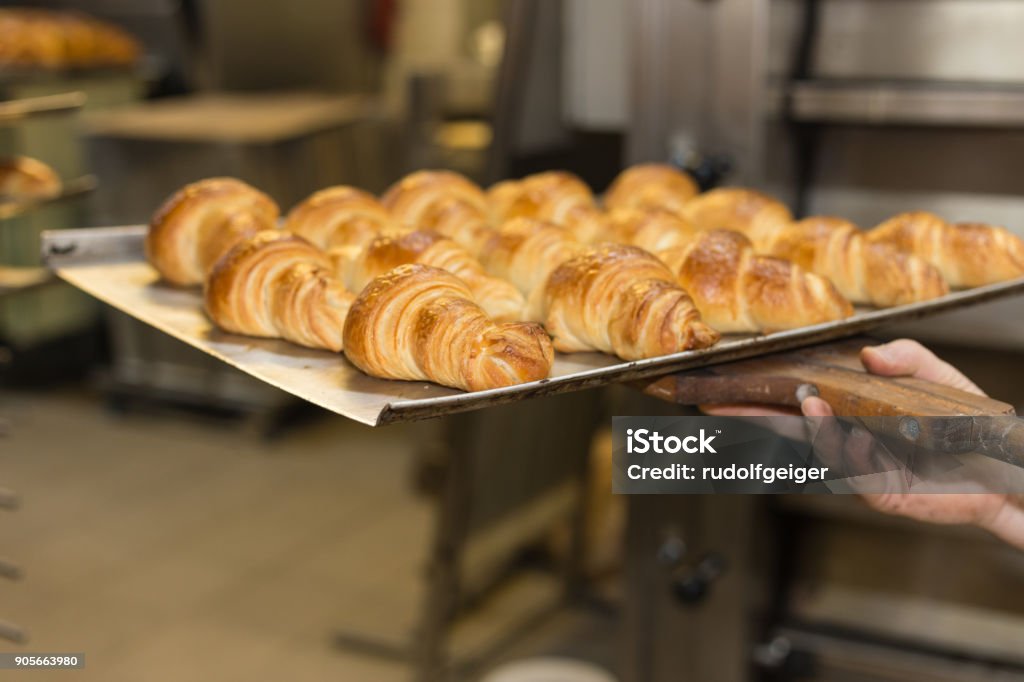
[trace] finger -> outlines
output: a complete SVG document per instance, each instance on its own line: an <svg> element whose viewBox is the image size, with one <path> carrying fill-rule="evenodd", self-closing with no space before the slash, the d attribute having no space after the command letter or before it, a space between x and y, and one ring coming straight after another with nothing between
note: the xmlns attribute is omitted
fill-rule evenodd
<svg viewBox="0 0 1024 682"><path fill-rule="evenodd" d="M875 473L879 470L874 467L874 452L879 445L872 434L862 426L853 426L844 445L843 457L844 473L849 477L857 477Z"/></svg>
<svg viewBox="0 0 1024 682"><path fill-rule="evenodd" d="M729 416L750 417L773 416L796 416L800 413L794 408L790 408L751 404L723 404L721 405L698 405L699 409L706 414L713 416Z"/></svg>
<svg viewBox="0 0 1024 682"><path fill-rule="evenodd" d="M813 417L833 417L834 413L830 405L825 401L818 397L808 397L801 404L801 410L804 416Z"/></svg>
<svg viewBox="0 0 1024 682"><path fill-rule="evenodd" d="M1024 550L1024 510L1005 495L991 494L897 494L871 494L863 496L868 505L880 512L906 517L925 522L941 524L971 524L986 530L1007 543Z"/></svg>
<svg viewBox="0 0 1024 682"><path fill-rule="evenodd" d="M1020 549L1024 549L1024 510L1009 500L1005 500L999 505L996 511L980 518L979 525L1004 541Z"/></svg>
<svg viewBox="0 0 1024 682"><path fill-rule="evenodd" d="M917 342L909 339L900 339L886 344L862 349L860 358L865 369L872 374L895 377L912 377L948 386L979 395L985 395L983 391L953 366L937 357L929 350Z"/></svg>
<svg viewBox="0 0 1024 682"><path fill-rule="evenodd" d="M807 433L807 438L811 445L812 451L820 461L831 469L838 472L843 470L842 461L843 444L846 439L846 435L838 419L834 418L830 405L816 396L803 400L802 409L806 417L805 421Z"/></svg>

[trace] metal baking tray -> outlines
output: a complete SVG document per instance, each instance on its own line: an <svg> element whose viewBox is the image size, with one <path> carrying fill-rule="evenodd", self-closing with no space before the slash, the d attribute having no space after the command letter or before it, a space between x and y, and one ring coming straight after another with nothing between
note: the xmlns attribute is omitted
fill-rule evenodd
<svg viewBox="0 0 1024 682"><path fill-rule="evenodd" d="M161 284L155 271L141 257L146 226L47 231L43 234L43 257L61 278L100 300L259 379L338 414L371 426L439 416L545 395L586 389L756 356L850 336L894 322L915 319L1024 292L1024 279L958 292L933 301L881 310L865 310L846 320L765 335L728 336L712 348L631 362L598 353L558 354L549 379L505 388L467 393L427 383L383 380L366 376L338 354L301 348L283 341L255 339L224 333L214 328L202 311L200 291L179 289Z"/></svg>

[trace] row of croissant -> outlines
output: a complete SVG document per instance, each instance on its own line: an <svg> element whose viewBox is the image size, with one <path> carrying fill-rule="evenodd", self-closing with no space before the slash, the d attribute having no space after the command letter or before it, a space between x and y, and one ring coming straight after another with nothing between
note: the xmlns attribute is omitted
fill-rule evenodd
<svg viewBox="0 0 1024 682"><path fill-rule="evenodd" d="M724 333L784 330L851 316L851 302L887 307L942 296L952 287L971 287L1024 276L1024 243L1002 227L952 224L928 213L905 213L868 232L838 218L817 217L796 221L782 203L750 189L719 189L700 194L687 175L664 165L639 165L622 171L599 204L587 186L568 172L548 172L500 183L485 191L460 174L444 171L418 171L396 183L380 199L347 185L320 190L293 208L280 222L279 207L263 193L230 177L203 180L177 191L154 215L146 241L147 258L167 282L180 286L204 285L206 311L215 324L228 332L287 340L308 347L342 351L362 371L381 378L430 381L467 390L481 390L541 379L550 373L554 352L602 351L629 361L711 346Z"/></svg>

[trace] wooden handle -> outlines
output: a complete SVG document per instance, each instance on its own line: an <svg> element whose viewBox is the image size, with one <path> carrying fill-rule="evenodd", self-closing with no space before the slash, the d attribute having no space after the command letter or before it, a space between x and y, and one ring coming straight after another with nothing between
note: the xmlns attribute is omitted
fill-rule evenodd
<svg viewBox="0 0 1024 682"><path fill-rule="evenodd" d="M865 372L859 360L860 348L877 343L870 339L859 338L797 351L772 355L670 375L651 381L640 382L640 387L645 393L666 401L689 405L748 403L784 407L799 407L799 387L806 386L830 404L838 416L881 416L1014 415L1014 409L1011 405L985 397L916 379L879 377Z"/></svg>

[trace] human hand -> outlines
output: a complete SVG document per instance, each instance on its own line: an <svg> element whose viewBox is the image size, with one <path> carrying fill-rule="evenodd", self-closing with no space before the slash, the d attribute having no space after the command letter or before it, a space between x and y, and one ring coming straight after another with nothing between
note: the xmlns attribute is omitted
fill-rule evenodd
<svg viewBox="0 0 1024 682"><path fill-rule="evenodd" d="M1024 550L1024 512L1017 497L994 493L946 493L924 494L894 492L863 494L863 499L873 508L882 512L940 524L971 524L985 529L1012 545ZM917 378L983 396L984 392L953 366L943 361L918 342L906 338L862 350L859 358L867 371L880 376ZM754 405L721 405L701 407L708 414L726 416L762 416L798 414L794 411ZM831 405L817 397L810 397L801 402L800 414L811 417L834 417ZM845 446L847 450L865 450L867 444L859 444L853 439Z"/></svg>

